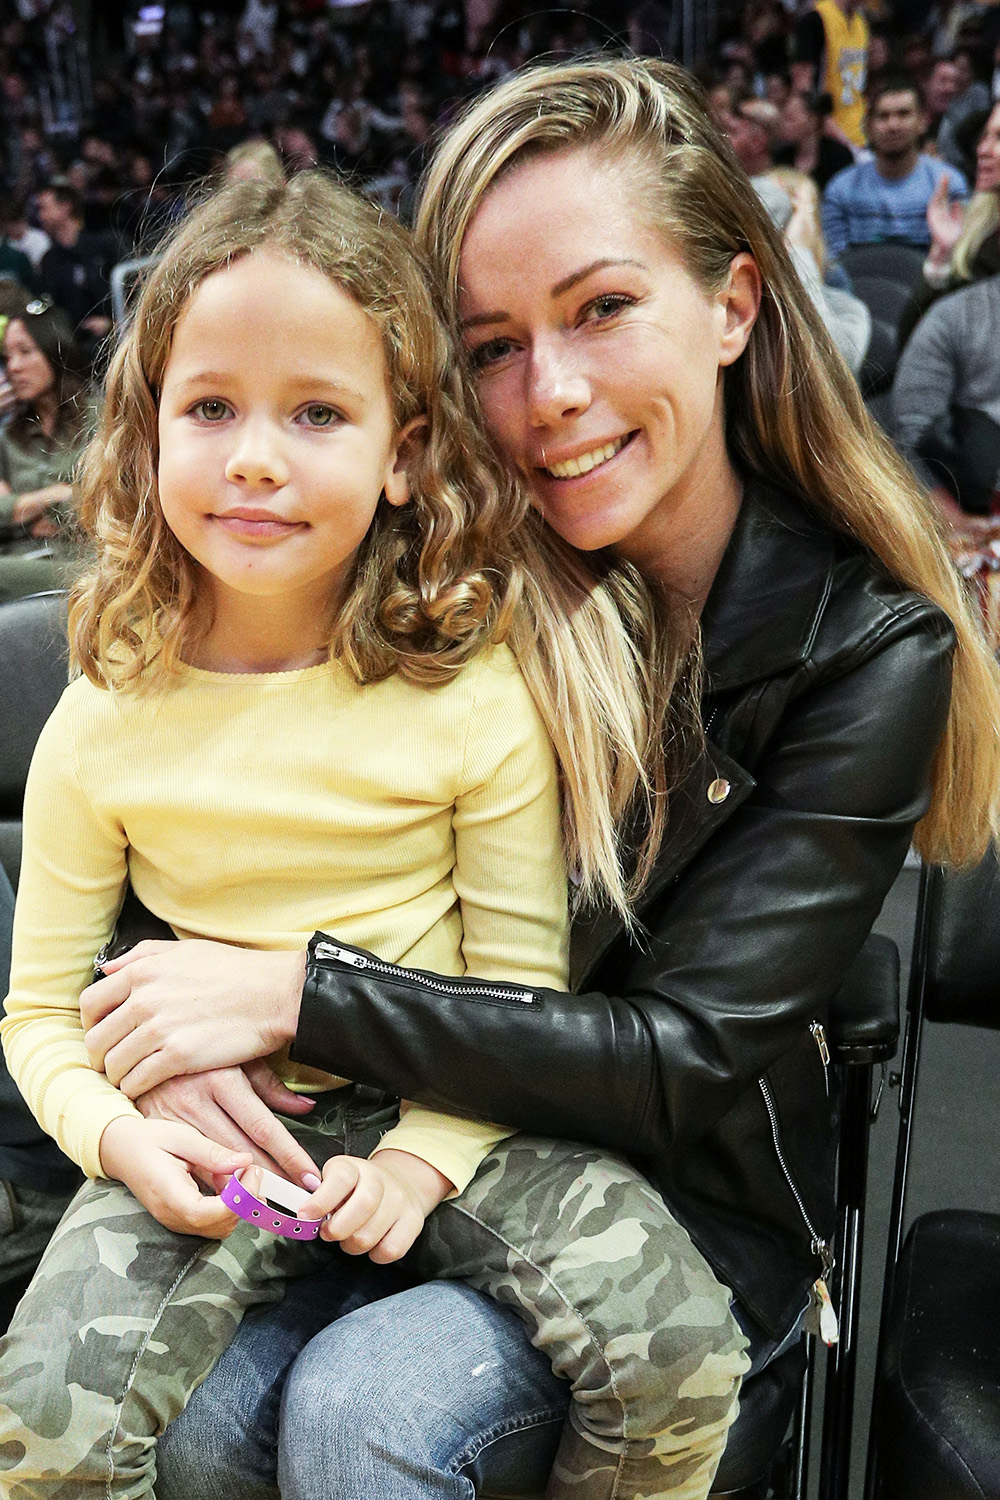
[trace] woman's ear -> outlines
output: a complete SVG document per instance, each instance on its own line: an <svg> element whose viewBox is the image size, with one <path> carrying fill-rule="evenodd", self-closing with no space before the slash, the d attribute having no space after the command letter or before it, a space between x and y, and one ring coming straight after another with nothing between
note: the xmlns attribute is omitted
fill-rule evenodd
<svg viewBox="0 0 1000 1500"><path fill-rule="evenodd" d="M720 365L727 366L734 363L744 351L759 311L762 293L762 279L756 260L749 252L740 252L731 260L727 285L718 296L725 312L725 321L720 343Z"/></svg>
<svg viewBox="0 0 1000 1500"><path fill-rule="evenodd" d="M418 455L422 452L427 436L428 425L426 418L421 416L413 419L398 433L395 449L387 469L383 490L388 503L395 506L403 506L408 502L410 494L409 477L408 472Z"/></svg>

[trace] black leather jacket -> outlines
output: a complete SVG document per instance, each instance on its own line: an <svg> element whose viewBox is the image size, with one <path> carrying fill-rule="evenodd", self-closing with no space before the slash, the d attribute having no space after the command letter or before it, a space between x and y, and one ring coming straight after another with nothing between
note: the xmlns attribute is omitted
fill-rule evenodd
<svg viewBox="0 0 1000 1500"><path fill-rule="evenodd" d="M781 1336L802 1307L833 1228L834 1114L821 1046L827 1004L867 934L906 853L914 824L927 808L929 772L949 704L953 630L940 610L892 581L870 555L782 495L751 484L703 616L708 752L674 800L667 839L639 909L643 933L630 940L616 918L602 914L574 928L573 994L443 979L379 963L323 934L314 937L293 1057L426 1104L503 1121L533 1133L588 1140L630 1155L655 1184L718 1273L768 1332Z"/></svg>

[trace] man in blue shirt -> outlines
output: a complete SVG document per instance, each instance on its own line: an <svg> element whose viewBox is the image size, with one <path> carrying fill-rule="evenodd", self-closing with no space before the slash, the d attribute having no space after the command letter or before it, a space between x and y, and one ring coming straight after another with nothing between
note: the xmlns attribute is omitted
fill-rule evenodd
<svg viewBox="0 0 1000 1500"><path fill-rule="evenodd" d="M926 124L917 85L904 78L882 81L871 93L866 124L873 158L844 169L830 180L822 198L822 225L828 251L833 258L850 245L892 240L920 247L929 246L930 238L926 215L928 202L942 176L947 179L951 198L964 200L969 194L965 178L954 167L921 153L918 146Z"/></svg>

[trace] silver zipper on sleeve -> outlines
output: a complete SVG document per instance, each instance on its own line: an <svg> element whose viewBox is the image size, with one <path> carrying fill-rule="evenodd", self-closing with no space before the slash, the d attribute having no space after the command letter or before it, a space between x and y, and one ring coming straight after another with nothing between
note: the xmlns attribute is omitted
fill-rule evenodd
<svg viewBox="0 0 1000 1500"><path fill-rule="evenodd" d="M828 1098L830 1094L829 1072L828 1072L831 1056L824 1028L819 1021L815 1020L809 1023L809 1030L817 1046L823 1067L825 1092Z"/></svg>
<svg viewBox="0 0 1000 1500"><path fill-rule="evenodd" d="M353 968L394 977L401 977L418 982L421 986L445 994L460 994L512 1001L532 1005L536 997L532 991L522 991L457 979L451 981L430 976L423 972L384 962L324 941L315 943L314 952L318 958L333 960Z"/></svg>
<svg viewBox="0 0 1000 1500"><path fill-rule="evenodd" d="M817 1234L800 1193L788 1167L783 1151L777 1117L770 1091L765 1079L761 1077L758 1082L769 1118L775 1151L781 1169L798 1207L800 1215L811 1239L811 1251L820 1260L824 1278L830 1274L834 1266L834 1257L829 1243Z"/></svg>

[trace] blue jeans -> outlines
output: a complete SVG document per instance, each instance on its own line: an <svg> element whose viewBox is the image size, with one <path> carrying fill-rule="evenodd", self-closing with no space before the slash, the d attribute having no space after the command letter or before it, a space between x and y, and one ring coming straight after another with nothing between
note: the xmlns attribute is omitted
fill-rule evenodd
<svg viewBox="0 0 1000 1500"><path fill-rule="evenodd" d="M544 1490L569 1404L569 1385L553 1374L547 1357L532 1347L517 1316L459 1282L437 1282L403 1288L398 1270L338 1255L331 1270L292 1281L281 1304L247 1314L235 1342L160 1441L157 1500L276 1500L278 1482L282 1500L467 1500L477 1494L538 1494Z"/></svg>
<svg viewBox="0 0 1000 1500"><path fill-rule="evenodd" d="M335 1253L328 1270L290 1282L282 1303L248 1313L234 1342L160 1442L157 1500L277 1500L279 1481L282 1500L473 1500L474 1495L537 1495L544 1492L570 1401L570 1385L553 1374L548 1358L532 1346L517 1315L455 1280L407 1287L401 1267L383 1267ZM766 1339L737 1308L750 1338L755 1373L790 1342Z"/></svg>

